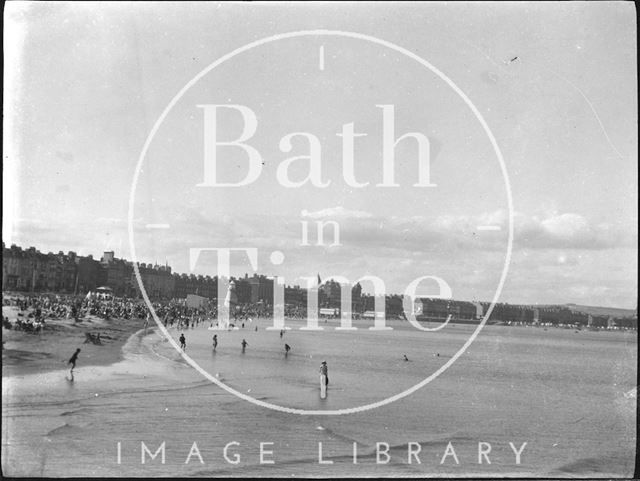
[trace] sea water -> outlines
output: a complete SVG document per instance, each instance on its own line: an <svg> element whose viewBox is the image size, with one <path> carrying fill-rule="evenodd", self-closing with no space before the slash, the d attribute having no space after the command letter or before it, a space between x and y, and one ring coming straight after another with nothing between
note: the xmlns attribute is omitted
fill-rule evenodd
<svg viewBox="0 0 640 481"><path fill-rule="evenodd" d="M334 416L290 414L258 406L235 396L196 373L157 329L145 336L140 332L125 345L125 361L109 367L78 367L72 382L67 371L3 379L3 469L6 474L58 476L294 476L317 477L346 476L631 476L635 460L637 332L599 332L523 327L487 326L455 363L434 380L407 397L375 409ZM187 354L204 370L232 389L263 402L299 410L342 410L379 402L413 387L449 361L470 337L476 326L449 325L439 332L419 332L405 324L390 321L393 331L372 331L357 322L358 331L336 331L334 323L320 324L324 332L301 331L294 321L281 339L278 331L266 331L267 321L256 321L237 331L210 331L202 327L186 330ZM328 362L330 382L326 400L319 397L319 369L322 359ZM151 454L164 445L164 462L145 453L142 442ZM218 334L218 347L212 350L212 334ZM176 341L182 332L170 328L170 334ZM249 342L244 355L241 348L242 338ZM285 357L284 343L293 348ZM514 449L522 451L518 464Z"/></svg>

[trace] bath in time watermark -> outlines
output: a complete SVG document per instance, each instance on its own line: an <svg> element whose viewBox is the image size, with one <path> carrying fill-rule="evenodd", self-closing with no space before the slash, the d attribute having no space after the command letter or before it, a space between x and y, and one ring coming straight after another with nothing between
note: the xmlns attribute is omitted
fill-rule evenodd
<svg viewBox="0 0 640 481"><path fill-rule="evenodd" d="M382 406L402 398L423 387L451 366L473 341L486 323L499 297L507 275L513 240L513 209L510 186L505 164L497 142L482 115L467 96L455 83L428 61L403 47L375 37L353 32L322 30L308 30L274 35L240 47L215 61L188 82L169 103L154 125L142 149L132 183L129 202L129 236L135 274L141 293L159 328L185 361L212 382L240 398L261 406L289 413L332 415L358 412ZM163 124L181 100L189 97L190 91L209 74L253 50L274 43L303 39L326 38L354 41L356 45L367 45L395 54L435 75L454 93L480 125L480 132L488 139L503 180L508 218L505 226L507 233L504 248L504 260L491 303L469 338L451 358L438 369L413 386L395 395L364 405L344 409L308 410L283 406L257 399L227 385L204 369L180 347L170 335L155 312L136 263L138 251L134 226L136 197L140 177L150 148ZM395 118L403 112L393 103L373 102L370 110L378 112L380 162L368 163L368 172L380 171L377 180L371 182L356 178L357 142L374 135L348 120L341 122L333 135L340 140L342 180L355 196L364 189L387 191L397 189L411 189L431 191L443 189L432 169L432 141L421 129L399 131ZM192 111L191 118L201 118L202 166L195 175L197 188L222 191L249 189L261 180L265 158L253 142L267 120L259 118L255 106L238 103L215 103L194 101L188 108ZM275 172L275 185L284 191L315 189L322 191L331 185L332 180L324 177L322 165L323 145L319 136L308 130L296 129L273 141L281 154L297 154L280 161ZM217 328L225 329L229 327L234 285L229 282L232 255L244 255L255 273L258 266L259 252L257 247L203 245L186 245L191 270L195 269L202 255L215 253L217 264ZM408 282L403 295L402 307L407 320L417 331L430 332L439 331L448 324L450 317L436 327L422 326L416 319L416 301L419 288L428 285L430 298L451 299L454 290L447 280L435 273L426 273ZM338 274L330 277L341 284L341 324L336 330L358 331L352 324L350 288L355 282L367 282L373 286L376 300L373 330L391 330L385 323L384 297L387 292L384 280L380 276L366 275L354 281L343 275ZM306 218L301 220L301 247L325 247L325 228L330 227L333 238L328 247L338 250L344 241L340 236L341 223L334 219L312 223ZM324 330L318 324L317 282L314 276L296 278L308 289L306 330ZM273 281L273 325L268 329L279 330L286 328L284 316L284 276L274 276ZM414 150L414 160L399 162L396 155L399 148L409 144ZM411 169L413 181L408 185L400 184L397 170L400 164ZM288 256L280 250L274 250L268 255L272 265L281 265ZM232 178L222 178L221 166L229 162L229 155L234 156ZM324 45L321 47L321 71L327 73ZM501 231L500 226L479 226L478 230ZM291 111L284 111L282 115L291 115ZM171 223L161 223L169 229ZM262 99L261 108L268 99ZM315 227L315 243L312 236Z"/></svg>

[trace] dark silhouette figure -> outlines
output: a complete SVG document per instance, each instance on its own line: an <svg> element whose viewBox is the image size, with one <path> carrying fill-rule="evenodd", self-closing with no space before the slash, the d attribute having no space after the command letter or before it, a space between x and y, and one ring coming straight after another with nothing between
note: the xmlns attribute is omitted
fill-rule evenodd
<svg viewBox="0 0 640 481"><path fill-rule="evenodd" d="M326 361L322 361L320 369L320 373L324 375L325 377L325 386L328 386L329 382L328 373L328 367Z"/></svg>
<svg viewBox="0 0 640 481"><path fill-rule="evenodd" d="M81 351L81 350L82 349L78 348L69 360L67 364L71 364L72 366L70 371L72 373L76 366L76 362L79 354Z"/></svg>

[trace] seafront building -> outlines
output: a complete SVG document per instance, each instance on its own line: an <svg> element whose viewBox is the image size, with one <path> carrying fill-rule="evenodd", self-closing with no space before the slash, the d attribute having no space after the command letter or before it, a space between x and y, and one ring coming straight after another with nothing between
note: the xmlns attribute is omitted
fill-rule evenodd
<svg viewBox="0 0 640 481"><path fill-rule="evenodd" d="M34 247L24 249L13 244L8 249L3 242L3 261L2 286L3 292L53 293L83 295L102 286L110 287L115 295L137 298L141 296L132 262L115 257L114 251L105 251L99 261L90 256L79 256L74 252L42 253ZM583 326L589 328L637 328L637 314L623 313L617 315L590 313L571 305L559 306L538 306L497 303L490 316L492 321L532 325L548 325ZM138 263L138 269L148 296L154 300L185 299L190 293L216 301L218 277L176 273L167 265ZM450 316L454 322L476 323L481 320L491 304L487 302L472 302L419 297L416 301L418 321L442 322ZM273 278L257 274L233 279L239 304L263 305L266 309L273 304ZM318 294L318 305L321 311L339 314L341 306L341 285L330 279L321 283L319 277ZM354 316L370 317L375 310L375 296L362 292L361 284L357 283L351 287L351 310ZM285 286L285 305L304 316L308 292L299 286ZM402 295L388 294L384 296L385 314L390 318L404 318Z"/></svg>
<svg viewBox="0 0 640 481"><path fill-rule="evenodd" d="M64 294L83 295L101 286L105 286L111 288L115 296L139 297L140 293L132 262L116 257L113 251L105 252L99 261L91 256L78 256L75 252L43 253L33 247L26 249L13 245L7 248L3 242L3 262L2 285L3 292L14 291L34 293L39 292L47 292ZM174 273L169 265L138 263L138 269L148 296L156 300L179 298L185 298L189 294L195 294L211 299L217 299L218 277L189 274ZM234 280L239 303L258 303L271 304L273 297L273 280L267 276L255 274ZM306 291L297 286L285 286L286 300L297 305L306 304Z"/></svg>

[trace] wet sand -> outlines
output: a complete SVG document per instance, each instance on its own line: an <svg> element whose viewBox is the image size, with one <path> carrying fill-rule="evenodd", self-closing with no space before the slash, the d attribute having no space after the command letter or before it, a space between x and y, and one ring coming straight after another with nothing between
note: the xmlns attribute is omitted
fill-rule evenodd
<svg viewBox="0 0 640 481"><path fill-rule="evenodd" d="M67 362L77 348L82 349L76 365L109 365L124 359L122 348L131 335L141 327L142 323L139 319L132 320L116 319L104 320L94 316L89 316L76 322L72 319L47 319L45 328L41 333L35 334L21 331L2 329L3 350L2 355L2 375L7 376L46 372L68 368ZM85 342L87 332L94 334L100 333L102 345L97 345ZM3 315L16 320L18 310L14 307L3 306Z"/></svg>
<svg viewBox="0 0 640 481"><path fill-rule="evenodd" d="M277 412L242 401L207 380L189 366L159 333L133 335L122 348L124 360L110 365L80 365L72 381L65 369L3 375L3 472L8 475L83 476L288 476L320 477L343 476L464 476L631 477L635 460L637 332L602 332L487 326L463 356L436 380L399 402L361 413L337 416L299 415ZM369 331L312 333L291 329L280 339L278 332L264 331L267 321L256 321L260 328L218 333L219 343L214 354L210 341L214 332L201 327L185 331L188 353L200 366L236 390L266 401L301 409L339 409L379 400L418 382L452 356L474 329L456 324L436 333L423 334L397 325L387 333ZM326 402L318 397L317 370L323 357L329 362L330 385ZM153 453L165 442L165 463L146 455L141 464L141 442ZM490 463L478 463L479 442L491 444ZM511 443L518 449L526 442L518 465ZM228 459L240 456L238 464L232 464L223 456L226 444ZM386 449L388 443L389 462L375 452ZM409 461L408 444L420 452ZM260 443L264 452L263 461L273 460L274 464L260 464ZM240 342L244 337L250 345L242 355ZM283 343L293 346L285 359ZM176 341L181 332L172 328L171 335ZM323 462L319 462L319 442L323 450ZM449 443L456 455L446 455ZM411 362L401 360L405 352Z"/></svg>

